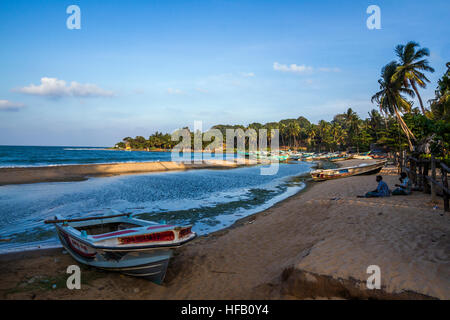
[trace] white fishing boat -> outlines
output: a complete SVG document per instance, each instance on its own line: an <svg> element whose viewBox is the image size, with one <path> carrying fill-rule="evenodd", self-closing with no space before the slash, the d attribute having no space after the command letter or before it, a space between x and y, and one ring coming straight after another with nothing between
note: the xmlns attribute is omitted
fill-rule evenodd
<svg viewBox="0 0 450 320"><path fill-rule="evenodd" d="M169 261L172 254L172 250L194 239L197 235L191 230L191 226L178 226L158 223L134 218L129 214L118 214L107 216L99 216L77 219L66 219L56 215L54 220L48 220L44 222L55 224L58 235L63 246L77 262L106 270L120 272L132 276L141 277L159 284L163 281Z"/></svg>
<svg viewBox="0 0 450 320"><path fill-rule="evenodd" d="M356 175L367 174L371 174L379 172L383 168L387 161L383 160L384 161L378 161L374 163L365 163L355 166L333 169L321 169L312 171L311 175L314 181L320 181L329 180L347 177Z"/></svg>

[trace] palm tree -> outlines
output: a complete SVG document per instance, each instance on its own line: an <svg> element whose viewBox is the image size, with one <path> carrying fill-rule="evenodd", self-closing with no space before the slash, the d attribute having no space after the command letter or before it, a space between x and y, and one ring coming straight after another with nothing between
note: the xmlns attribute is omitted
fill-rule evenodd
<svg viewBox="0 0 450 320"><path fill-rule="evenodd" d="M435 98L428 101L431 103L431 115L433 119L441 119L446 121L450 121L450 62L447 62L446 67L447 65L447 70L440 80L438 80L438 86L435 92Z"/></svg>
<svg viewBox="0 0 450 320"><path fill-rule="evenodd" d="M279 133L281 140L281 145L284 146L285 146L285 141L286 129L286 125L284 123L280 123L279 126Z"/></svg>
<svg viewBox="0 0 450 320"><path fill-rule="evenodd" d="M377 140L378 140L378 136L380 129L382 121L382 117L380 113L377 110L373 109L367 114L369 115L368 122L370 126L370 127L375 134ZM386 126L386 119L384 119Z"/></svg>
<svg viewBox="0 0 450 320"><path fill-rule="evenodd" d="M293 145L294 147L298 147L297 138L299 136L301 129L298 123L296 122L292 122L287 125L288 134L292 137Z"/></svg>
<svg viewBox="0 0 450 320"><path fill-rule="evenodd" d="M403 120L401 113L410 112L411 106L402 94L405 94L414 97L414 91L408 88L402 86L400 81L394 81L393 76L396 72L398 65L395 61L393 61L382 68L381 80L379 78L380 89L371 99L372 103L377 102L379 105L381 111L387 114L395 115L398 122L407 137L410 150L413 151L413 146L411 142L411 139L415 140L414 135Z"/></svg>
<svg viewBox="0 0 450 320"><path fill-rule="evenodd" d="M347 111L344 115L345 123L345 125L348 131L349 144L354 142L356 140L357 144L357 152L359 152L359 145L356 138L354 137L359 134L360 128L360 121L359 117L356 112L355 112L350 108L349 107Z"/></svg>
<svg viewBox="0 0 450 320"><path fill-rule="evenodd" d="M428 60L424 58L430 55L428 48L420 48L420 45L415 42L411 41L404 45L398 45L395 50L396 53L399 59L399 64L393 76L393 81L401 80L405 88L409 88L411 86L418 98L422 112L425 116L426 112L421 97L418 91L417 84L422 88L426 88L426 82L431 82L424 74L425 71L434 72L433 68L429 66ZM415 49L419 46L418 50Z"/></svg>
<svg viewBox="0 0 450 320"><path fill-rule="evenodd" d="M334 147L335 146L340 149L340 147L344 144L347 133L346 132L340 125L334 122L331 125L330 133L331 135L331 143Z"/></svg>
<svg viewBox="0 0 450 320"><path fill-rule="evenodd" d="M313 146L316 136L316 125L312 124L310 124L305 130L308 137L307 140L308 145Z"/></svg>

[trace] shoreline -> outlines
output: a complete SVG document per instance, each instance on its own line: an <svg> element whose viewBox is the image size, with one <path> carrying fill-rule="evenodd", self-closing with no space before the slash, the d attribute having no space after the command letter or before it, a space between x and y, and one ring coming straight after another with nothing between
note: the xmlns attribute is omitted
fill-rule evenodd
<svg viewBox="0 0 450 320"><path fill-rule="evenodd" d="M221 234L229 229L232 229L248 222L248 221L267 210L271 209L295 196L308 191L311 186L315 183L312 179L306 179L302 181L305 185L305 187L293 194L282 200L275 203L268 208L262 210L255 213L250 214L235 221L230 225L221 229L211 232L205 235L198 236L194 241L200 238L205 238L213 236L216 234ZM10 255L12 260L17 255L26 257L28 252L33 256L35 255L34 251L42 253L51 252L55 250L60 250L64 248L59 244L54 247L40 248L39 246L36 248L28 248L21 250L15 250L8 252L0 252L0 262L6 258L7 261ZM363 162L372 161L370 160L346 160L346 161L333 164L339 167L355 165ZM63 182L76 181L74 180L69 180ZM314 162L316 167L318 162ZM305 173L304 175L309 175ZM82 180L86 180L87 178ZM0 186L2 185L0 182Z"/></svg>
<svg viewBox="0 0 450 320"><path fill-rule="evenodd" d="M254 213L251 213L243 217L236 220L230 225L203 235L198 236L198 238L207 237L211 236L217 233L220 233L233 228L240 225L241 221L246 221L250 218L261 213L262 212L276 206L281 203L299 194L307 191L309 186L313 181L310 179L302 179L302 182L305 186L298 191L290 195L285 198L274 203L267 208L262 209ZM34 255L34 251L40 252L45 254L47 251L51 252L55 250L63 249L63 248L59 241L58 244L54 246L46 246L42 248L38 245L35 247L31 247L23 248L19 250L14 249L10 251L0 251L0 263L4 258L8 259L7 255L15 256L16 254L21 255L22 252L26 257L28 252L32 255ZM295 177L299 178L305 176L309 176L309 173L304 173L297 176L291 176L291 178ZM2 240L0 237L0 243Z"/></svg>
<svg viewBox="0 0 450 320"><path fill-rule="evenodd" d="M373 199L355 199L361 190L373 189L375 174L322 182L309 182L303 190L263 211L240 219L229 227L198 238L188 245L177 250L170 262L165 282L161 287L140 279L83 267L82 290L65 290L66 268L75 261L60 248L43 249L1 254L0 259L4 272L0 286L0 293L3 299L353 299L450 299L449 258L445 253L449 246L450 218L448 214L441 215L435 210L426 195L419 193L407 196ZM367 277L366 267L373 264L379 265L382 273L382 290L368 290L364 288ZM397 177L386 175L385 180L390 186L396 183ZM50 287L55 282L57 289Z"/></svg>
<svg viewBox="0 0 450 320"><path fill-rule="evenodd" d="M242 166L256 165L256 162L246 160L241 163L236 161L218 160L205 160L200 163L190 163L169 161L163 162L125 162L105 164L90 164L68 165L33 167L8 167L0 168L0 185L25 184L47 182L58 182L81 181L86 180L90 177L104 177L117 175L146 173L172 171L181 171L197 169L227 169L236 168Z"/></svg>

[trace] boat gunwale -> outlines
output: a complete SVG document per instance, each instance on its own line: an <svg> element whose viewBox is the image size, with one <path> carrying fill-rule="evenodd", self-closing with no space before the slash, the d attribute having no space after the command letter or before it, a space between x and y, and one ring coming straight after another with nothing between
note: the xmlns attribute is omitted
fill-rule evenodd
<svg viewBox="0 0 450 320"><path fill-rule="evenodd" d="M375 163L364 166L355 166L342 168L330 169L323 169L315 170L310 172L311 176L314 181L322 181L331 180L366 174L377 171L384 167L388 160L382 160ZM360 172L355 172L354 170L350 171L352 169L365 169ZM343 170L347 170L347 172L338 172Z"/></svg>
<svg viewBox="0 0 450 320"><path fill-rule="evenodd" d="M369 164L361 164L357 166L342 167L338 168L326 169L319 169L312 171L311 170L311 174L315 173L319 173L330 172L328 173L334 172L338 172L342 170L355 169L359 169L366 168L375 167L383 165L383 166L386 164L387 160L383 160L375 163Z"/></svg>
<svg viewBox="0 0 450 320"><path fill-rule="evenodd" d="M119 244L115 246L103 246L96 244L102 241L116 239L121 236L115 235L110 236L100 239L96 239L91 236L88 238L84 238L76 233L81 233L74 227L70 225L65 226L61 223L56 223L55 226L57 231L74 238L78 241L94 249L111 252L128 251L141 251L162 248L176 248L196 238L197 234L191 231L190 235L182 238L178 238L175 242L143 245L137 246L129 245L125 245L125 247L119 247ZM127 234L127 236L136 236L146 234L163 232L168 231L174 231L175 228L185 229L186 228L192 227L192 225L181 226L164 227L157 231L148 232L148 226L143 226L138 228L142 230L135 230L135 232L131 234ZM132 219L145 222L151 225L157 226L157 224L153 224L152 222L144 220L132 218Z"/></svg>

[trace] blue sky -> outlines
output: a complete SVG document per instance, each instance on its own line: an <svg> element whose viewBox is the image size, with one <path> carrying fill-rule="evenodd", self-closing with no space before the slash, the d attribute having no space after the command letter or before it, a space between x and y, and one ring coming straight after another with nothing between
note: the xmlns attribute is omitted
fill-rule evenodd
<svg viewBox="0 0 450 320"><path fill-rule="evenodd" d="M423 93L424 102L433 96L437 80L443 74L445 63L450 60L450 1L442 1L151 1L41 1L1 0L0 5L0 32L2 43L0 54L0 144L109 146L126 136L149 135L156 130L170 132L182 126L193 126L194 120L202 120L205 129L215 124L247 124L251 122L266 122L303 116L315 122L322 119L331 120L333 115L351 107L363 117L375 106L370 103L370 97L377 89L381 67L395 58L394 47L413 39L431 50L429 61L437 71L429 77L432 82ZM81 30L69 30L66 26L66 8L73 3L81 8ZM381 30L368 30L366 8L373 3L381 8Z"/></svg>

